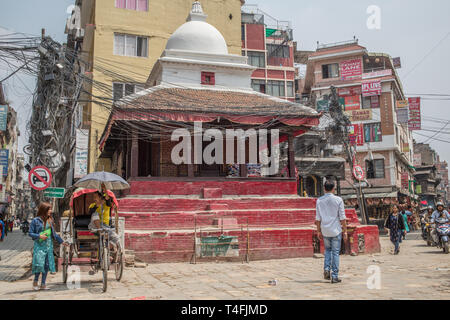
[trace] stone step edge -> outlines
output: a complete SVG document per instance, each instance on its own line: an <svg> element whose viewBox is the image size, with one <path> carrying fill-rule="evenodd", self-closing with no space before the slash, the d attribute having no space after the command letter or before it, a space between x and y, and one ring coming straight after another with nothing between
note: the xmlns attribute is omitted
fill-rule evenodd
<svg viewBox="0 0 450 320"><path fill-rule="evenodd" d="M119 215L122 214L135 214L139 215L144 214L157 214L161 215L178 214L192 215L197 214L213 214L216 212L232 213L235 212L260 212L283 211L287 211L285 212L294 211L308 211L317 210L314 208L299 208L269 209L261 208L259 209L221 209L188 211L163 211L159 212L151 211L147 212L143 211L119 211Z"/></svg>

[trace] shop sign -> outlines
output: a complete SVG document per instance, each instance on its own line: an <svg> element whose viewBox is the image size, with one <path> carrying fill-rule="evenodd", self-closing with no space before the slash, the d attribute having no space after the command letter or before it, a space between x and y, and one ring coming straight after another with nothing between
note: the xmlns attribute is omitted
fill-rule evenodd
<svg viewBox="0 0 450 320"><path fill-rule="evenodd" d="M397 110L398 109L403 108L407 108L409 107L409 103L408 100L398 100L396 103Z"/></svg>
<svg viewBox="0 0 450 320"><path fill-rule="evenodd" d="M330 101L328 98L328 97L317 101L316 106L317 113L318 112L328 112L329 110L330 105ZM344 98L339 98L338 100L339 104L343 109L344 107L345 102Z"/></svg>
<svg viewBox="0 0 450 320"><path fill-rule="evenodd" d="M422 164L422 158L420 153L416 154L414 154L413 157L413 166L416 167L421 166Z"/></svg>
<svg viewBox="0 0 450 320"><path fill-rule="evenodd" d="M374 80L376 81L369 80L371 81L363 81L362 86L362 95L365 97L377 96L381 95L381 81L379 80Z"/></svg>
<svg viewBox="0 0 450 320"><path fill-rule="evenodd" d="M76 129L76 146L74 170L74 178L81 178L87 175L88 148L89 136L89 130L85 129Z"/></svg>
<svg viewBox="0 0 450 320"><path fill-rule="evenodd" d="M401 68L401 59L400 57L396 57L392 59L394 68L397 69Z"/></svg>
<svg viewBox="0 0 450 320"><path fill-rule="evenodd" d="M397 109L397 122L401 124L408 124L409 120L409 108L400 108L402 109Z"/></svg>
<svg viewBox="0 0 450 320"><path fill-rule="evenodd" d="M372 110L368 109L364 109L362 110L356 110L350 111L348 112L350 121L354 122L359 121L363 121L372 120Z"/></svg>
<svg viewBox="0 0 450 320"><path fill-rule="evenodd" d="M0 105L0 131L6 131L7 127L7 122L8 106L6 105Z"/></svg>
<svg viewBox="0 0 450 320"><path fill-rule="evenodd" d="M354 87L339 88L338 91L338 95L342 97L349 96L354 96L361 95L362 93L362 91L361 86L352 86Z"/></svg>
<svg viewBox="0 0 450 320"><path fill-rule="evenodd" d="M422 98L419 97L415 98L410 98L408 99L409 103L409 130L413 131L414 130L421 130L421 99Z"/></svg>
<svg viewBox="0 0 450 320"><path fill-rule="evenodd" d="M0 152L0 166L4 167L3 168L2 172L2 176L8 176L8 170L9 160L8 162L9 156L9 149L1 149Z"/></svg>
<svg viewBox="0 0 450 320"><path fill-rule="evenodd" d="M352 80L361 79L362 73L362 60L360 59L352 59L354 60L350 60L342 61L340 64L340 70L341 80Z"/></svg>
<svg viewBox="0 0 450 320"><path fill-rule="evenodd" d="M416 188L416 192L414 193L418 194L421 194L422 192L422 186L421 185L417 185Z"/></svg>
<svg viewBox="0 0 450 320"><path fill-rule="evenodd" d="M408 190L409 188L409 176L408 172L403 172L401 175L401 181L402 189Z"/></svg>
<svg viewBox="0 0 450 320"><path fill-rule="evenodd" d="M356 96L351 96L345 97L345 109L346 111L355 110L359 110L360 108L360 96L358 95Z"/></svg>
<svg viewBox="0 0 450 320"><path fill-rule="evenodd" d="M369 79L381 77L387 76L391 76L392 74L392 70L390 69L384 69L386 70L376 71L377 72L363 73L362 75L362 79Z"/></svg>

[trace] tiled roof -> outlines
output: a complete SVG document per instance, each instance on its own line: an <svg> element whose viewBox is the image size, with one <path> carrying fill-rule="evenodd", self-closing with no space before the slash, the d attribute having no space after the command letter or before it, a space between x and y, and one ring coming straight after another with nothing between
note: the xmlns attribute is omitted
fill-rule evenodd
<svg viewBox="0 0 450 320"><path fill-rule="evenodd" d="M121 100L116 105L119 109L126 110L145 110L202 113L216 113L242 115L270 115L318 117L321 115L311 108L302 105L266 95L250 91L236 90L218 90L199 88L192 88L172 87L156 86L127 97Z"/></svg>

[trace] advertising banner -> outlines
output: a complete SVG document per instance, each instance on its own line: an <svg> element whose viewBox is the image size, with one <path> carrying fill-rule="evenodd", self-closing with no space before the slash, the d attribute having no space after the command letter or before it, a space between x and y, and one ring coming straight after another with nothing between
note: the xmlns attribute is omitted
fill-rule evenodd
<svg viewBox="0 0 450 320"><path fill-rule="evenodd" d="M408 172L403 172L401 175L401 181L402 189L407 190L409 189L409 176Z"/></svg>
<svg viewBox="0 0 450 320"><path fill-rule="evenodd" d="M87 175L88 150L89 134L89 130L85 129L76 129L76 146L75 159L74 178L81 178Z"/></svg>
<svg viewBox="0 0 450 320"><path fill-rule="evenodd" d="M330 102L331 101L326 98L317 101L316 106L316 110L319 112L328 112L329 110ZM344 107L345 102L344 98L339 98L338 100L341 107Z"/></svg>
<svg viewBox="0 0 450 320"><path fill-rule="evenodd" d="M341 80L354 80L361 79L362 75L362 60L360 59L355 59L351 60L343 61L340 64L340 74Z"/></svg>
<svg viewBox="0 0 450 320"><path fill-rule="evenodd" d="M3 166L2 175L3 176L7 176L8 174L8 168L9 150L7 149L1 149L0 152L0 166Z"/></svg>
<svg viewBox="0 0 450 320"><path fill-rule="evenodd" d="M394 68L398 69L401 68L401 59L400 57L396 57L392 59L393 61Z"/></svg>
<svg viewBox="0 0 450 320"><path fill-rule="evenodd" d="M409 103L408 100L398 100L396 103L397 110L398 109L403 108L407 108L409 107Z"/></svg>
<svg viewBox="0 0 450 320"><path fill-rule="evenodd" d="M397 122L401 124L408 124L409 120L409 108L401 108L396 110L397 112Z"/></svg>
<svg viewBox="0 0 450 320"><path fill-rule="evenodd" d="M361 86L352 86L354 87L340 88L338 90L338 95L342 97L348 96L352 96L361 95L362 93L362 91Z"/></svg>
<svg viewBox="0 0 450 320"><path fill-rule="evenodd" d="M360 110L360 97L359 95L357 96L351 96L345 97L345 111L356 110Z"/></svg>
<svg viewBox="0 0 450 320"><path fill-rule="evenodd" d="M356 136L356 143L359 147L360 146L364 145L364 128L363 124L355 124L353 125L354 129L354 133Z"/></svg>
<svg viewBox="0 0 450 320"><path fill-rule="evenodd" d="M362 95L365 97L377 96L381 95L381 82L380 80L376 80L374 81L370 80L368 81L363 81L362 86Z"/></svg>
<svg viewBox="0 0 450 320"><path fill-rule="evenodd" d="M6 131L7 126L7 122L8 106L6 105L0 105L0 131Z"/></svg>
<svg viewBox="0 0 450 320"><path fill-rule="evenodd" d="M416 167L421 166L422 164L422 158L420 153L418 154L414 154L413 157L413 166Z"/></svg>
<svg viewBox="0 0 450 320"><path fill-rule="evenodd" d="M419 97L415 98L410 98L408 99L409 105L409 130L413 131L416 130L421 130L421 99L422 98Z"/></svg>
<svg viewBox="0 0 450 320"><path fill-rule="evenodd" d="M392 74L392 70L390 69L384 69L386 70L376 71L377 72L363 73L362 75L362 79L369 79L381 77L387 76L391 76Z"/></svg>
<svg viewBox="0 0 450 320"><path fill-rule="evenodd" d="M372 110L368 109L364 109L362 110L358 110L350 111L348 112L350 121L354 122L359 121L363 121L372 120Z"/></svg>

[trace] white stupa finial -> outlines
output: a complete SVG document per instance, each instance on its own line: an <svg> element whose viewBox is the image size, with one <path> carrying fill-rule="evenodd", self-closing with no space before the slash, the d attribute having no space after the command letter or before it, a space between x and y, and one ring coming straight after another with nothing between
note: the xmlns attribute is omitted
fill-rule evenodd
<svg viewBox="0 0 450 320"><path fill-rule="evenodd" d="M207 15L205 14L204 13L200 2L199 1L195 1L192 6L192 8L189 15L187 19L187 21L206 21Z"/></svg>

